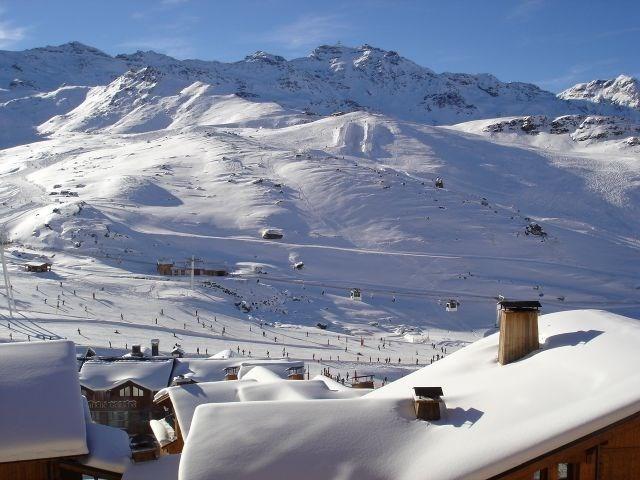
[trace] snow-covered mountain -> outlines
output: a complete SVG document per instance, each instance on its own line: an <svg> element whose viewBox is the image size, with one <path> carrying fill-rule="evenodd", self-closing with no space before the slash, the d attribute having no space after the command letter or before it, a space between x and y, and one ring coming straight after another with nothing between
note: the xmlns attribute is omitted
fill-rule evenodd
<svg viewBox="0 0 640 480"><path fill-rule="evenodd" d="M586 83L580 83L558 94L558 97L567 100L586 100L597 103L612 104L624 107L628 107L636 109L640 109L640 82L635 78L625 75L620 75L614 79L604 80L596 80Z"/></svg>
<svg viewBox="0 0 640 480"><path fill-rule="evenodd" d="M275 322L312 325L321 320L337 330L381 336L392 331L456 331L487 328L492 324L495 295L544 298L545 308L603 307L630 314L640 311L637 276L640 240L639 110L614 100L564 99L530 84L501 82L491 75L438 74L394 53L371 47L322 46L304 58L289 60L260 51L236 63L178 60L148 51L114 57L75 43L20 52L0 52L1 121L0 180L0 222L14 243L10 259L15 264L42 255L55 256L55 272L69 282L92 277L96 287L116 277L125 295L159 303L160 290L180 304L184 298L155 275L155 262L162 257L182 262L187 256L226 266L235 276L195 308L236 317L240 337L245 313ZM352 286L362 288L364 301L355 304L344 299ZM260 237L264 228L280 229L285 237L278 242ZM116 307L95 304L92 316L110 318ZM57 319L48 325L73 339L74 331ZM445 311L444 304L452 298L463 302L455 314ZM22 298L23 305L38 309L39 293ZM127 333L139 339L149 326L135 325ZM130 327L120 315L114 319L120 332ZM444 180L444 189L435 185L436 176ZM128 299L126 309L135 309L136 302ZM114 329L104 323L105 335Z"/></svg>
<svg viewBox="0 0 640 480"><path fill-rule="evenodd" d="M27 97L57 90L67 85L96 87L88 95L83 110L98 109L92 116L99 116L102 120L80 120L78 112L74 113L72 124L63 128L97 128L117 123L134 109L153 102L163 109L162 97L179 96L183 89L197 82L208 86L207 95L234 95L257 102L274 102L285 108L294 109L313 116L362 110L385 114L401 119L431 124L450 124L475 119L537 114L555 116L570 114L614 115L637 117L637 102L623 102L617 92L631 90L621 85L609 87L610 95L600 95L598 104L593 103L590 97L564 93L558 96L527 83L505 83L488 74L475 75L450 73L438 74L393 52L366 45L356 48L341 46L320 46L307 57L289 60L260 51L234 63L176 59L150 51L112 57L96 49L75 42L55 47L38 48L21 52L0 52L0 98L7 100ZM77 106L77 101L69 101L63 106L51 99L50 116L67 113ZM8 107L0 103L0 115Z"/></svg>

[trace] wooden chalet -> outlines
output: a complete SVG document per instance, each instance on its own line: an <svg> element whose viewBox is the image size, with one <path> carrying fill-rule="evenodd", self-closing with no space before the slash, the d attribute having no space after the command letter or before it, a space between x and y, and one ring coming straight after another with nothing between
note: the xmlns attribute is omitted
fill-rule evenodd
<svg viewBox="0 0 640 480"><path fill-rule="evenodd" d="M0 345L0 438L0 480L87 480L92 479L119 480L130 463L131 453L128 436L120 430L93 423L89 417L86 402L80 394L77 372L74 343L67 341L13 343Z"/></svg>
<svg viewBox="0 0 640 480"><path fill-rule="evenodd" d="M173 367L173 358L163 358L129 357L131 358L92 359L86 360L82 365L79 373L82 392L87 399L92 418L98 423L123 429L130 435L151 435L149 421L163 413L153 402L154 395L169 384Z"/></svg>
<svg viewBox="0 0 640 480"><path fill-rule="evenodd" d="M25 269L27 272L38 273L45 273L51 271L52 264L48 262L27 262L25 265Z"/></svg>

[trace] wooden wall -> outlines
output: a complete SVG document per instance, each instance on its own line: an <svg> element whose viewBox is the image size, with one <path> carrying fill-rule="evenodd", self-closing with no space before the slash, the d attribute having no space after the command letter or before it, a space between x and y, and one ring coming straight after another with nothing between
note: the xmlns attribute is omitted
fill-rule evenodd
<svg viewBox="0 0 640 480"><path fill-rule="evenodd" d="M494 477L490 480L558 480L562 479L573 480L629 480L640 479L640 412L632 416L528 462ZM562 475L565 469L566 464L567 476ZM562 467L558 468L561 463Z"/></svg>

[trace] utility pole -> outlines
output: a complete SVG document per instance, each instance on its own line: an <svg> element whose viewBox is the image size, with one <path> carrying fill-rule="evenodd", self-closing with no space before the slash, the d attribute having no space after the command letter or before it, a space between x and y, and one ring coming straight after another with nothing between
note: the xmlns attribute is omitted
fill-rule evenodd
<svg viewBox="0 0 640 480"><path fill-rule="evenodd" d="M2 265L4 282L4 286L6 291L7 303L10 317L13 318L13 312L15 304L13 298L11 285L5 257L4 252L5 245L9 243L4 232L0 232L0 261Z"/></svg>

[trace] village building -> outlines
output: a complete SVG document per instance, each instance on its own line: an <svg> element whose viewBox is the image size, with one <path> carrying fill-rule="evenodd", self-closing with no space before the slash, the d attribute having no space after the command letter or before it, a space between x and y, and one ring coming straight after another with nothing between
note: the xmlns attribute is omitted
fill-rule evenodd
<svg viewBox="0 0 640 480"><path fill-rule="evenodd" d="M640 478L640 375L637 366L640 361L640 326L636 320L601 311L568 311L538 317L538 304L511 302L500 305L500 332L486 337L429 366L357 398L308 401L256 401L199 405L194 410L180 463L179 480L199 480L203 478L263 479L302 478L316 480L331 478L375 478L379 480L426 478L438 480L471 479L536 480L616 480ZM242 461L228 461L241 455Z"/></svg>
<svg viewBox="0 0 640 480"><path fill-rule="evenodd" d="M227 266L222 264L192 265L189 261L185 261L179 264L169 260L157 260L157 273L161 275L172 276L189 276L193 273L194 276L226 276L229 272Z"/></svg>
<svg viewBox="0 0 640 480"><path fill-rule="evenodd" d="M290 380L289 372L293 369L304 368L300 365L294 365L278 372L263 365L245 369L238 380L183 384L167 388L157 394L155 400L158 405L164 408L167 414L164 418L151 421L151 426L158 442L165 453L172 454L180 453L189 434L194 413L197 407L204 404L264 401L302 400L354 398L364 395L368 391L352 389L321 375L311 380Z"/></svg>
<svg viewBox="0 0 640 480"><path fill-rule="evenodd" d="M25 264L25 269L27 272L38 273L45 273L51 271L52 264L48 262L40 262L32 261Z"/></svg>
<svg viewBox="0 0 640 480"><path fill-rule="evenodd" d="M131 435L141 435L150 434L149 420L162 413L153 404L154 395L169 384L173 367L173 358L151 358L129 357L131 358L102 359L98 358L86 360L82 365L79 372L80 383L83 395L87 398L92 418L98 423L123 429Z"/></svg>
<svg viewBox="0 0 640 480"><path fill-rule="evenodd" d="M10 480L87 480L91 479L118 480L129 465L131 454L128 435L120 430L93 423L89 415L86 401L80 394L74 344L69 341L50 341L44 342L9 343L0 345L0 478Z"/></svg>

